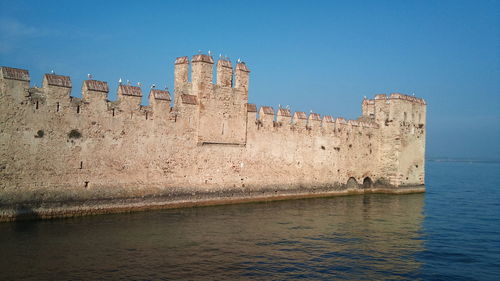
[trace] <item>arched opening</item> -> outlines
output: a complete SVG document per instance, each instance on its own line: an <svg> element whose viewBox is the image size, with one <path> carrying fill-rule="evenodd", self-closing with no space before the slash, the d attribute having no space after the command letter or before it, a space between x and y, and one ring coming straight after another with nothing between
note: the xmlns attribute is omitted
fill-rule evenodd
<svg viewBox="0 0 500 281"><path fill-rule="evenodd" d="M359 185L358 184L355 178L351 177L348 180L346 185L347 189L357 189Z"/></svg>
<svg viewBox="0 0 500 281"><path fill-rule="evenodd" d="M371 188L373 184L373 183L370 177L365 177L363 181L363 188L366 189Z"/></svg>

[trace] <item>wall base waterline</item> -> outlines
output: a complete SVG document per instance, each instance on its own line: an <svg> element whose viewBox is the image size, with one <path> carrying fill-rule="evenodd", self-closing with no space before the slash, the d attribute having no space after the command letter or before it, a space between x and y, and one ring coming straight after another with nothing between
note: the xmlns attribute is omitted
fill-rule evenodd
<svg viewBox="0 0 500 281"><path fill-rule="evenodd" d="M421 193L425 192L425 185L419 185L417 186L406 186L402 187L386 186L382 186L366 189L323 190L324 188L284 190L249 192L242 192L239 190L229 190L222 193L200 193L190 198L186 198L182 195L176 196L166 196L143 198L118 198L112 199L79 201L23 203L7 206L9 205L0 206L0 222L65 218L92 215L120 213L165 209L220 205L243 203L299 199L321 197L328 197L352 195L367 194L400 194Z"/></svg>

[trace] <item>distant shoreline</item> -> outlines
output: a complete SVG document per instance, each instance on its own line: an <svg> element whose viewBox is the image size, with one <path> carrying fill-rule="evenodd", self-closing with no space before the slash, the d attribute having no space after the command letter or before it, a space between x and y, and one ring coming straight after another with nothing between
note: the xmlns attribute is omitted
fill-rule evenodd
<svg viewBox="0 0 500 281"><path fill-rule="evenodd" d="M447 158L443 157L445 158L430 158L426 161L435 162L448 162L467 163L487 163L500 164L500 159L484 159L470 158L472 159L464 158Z"/></svg>

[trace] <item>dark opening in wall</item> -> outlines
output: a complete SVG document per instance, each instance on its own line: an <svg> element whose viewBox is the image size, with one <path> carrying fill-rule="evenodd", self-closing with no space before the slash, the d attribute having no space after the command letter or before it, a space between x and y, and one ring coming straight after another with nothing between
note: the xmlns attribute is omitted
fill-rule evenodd
<svg viewBox="0 0 500 281"><path fill-rule="evenodd" d="M350 177L347 182L346 184L346 188L349 189L354 189L358 188L359 185L358 184L355 178L351 177Z"/></svg>
<svg viewBox="0 0 500 281"><path fill-rule="evenodd" d="M115 109L113 107L112 111L112 115L114 118L115 114Z"/></svg>
<svg viewBox="0 0 500 281"><path fill-rule="evenodd" d="M373 183L370 177L365 177L363 181L363 188L371 188Z"/></svg>
<svg viewBox="0 0 500 281"><path fill-rule="evenodd" d="M42 130L38 130L36 136L35 134L35 138L42 138L44 135L44 131Z"/></svg>
<svg viewBox="0 0 500 281"><path fill-rule="evenodd" d="M323 150L327 149L325 147L325 146L322 145L321 148Z"/></svg>
<svg viewBox="0 0 500 281"><path fill-rule="evenodd" d="M81 113L80 112L80 105L78 105L77 108L77 114Z"/></svg>
<svg viewBox="0 0 500 281"><path fill-rule="evenodd" d="M89 184L89 181L85 181L84 184L85 187L87 188Z"/></svg>
<svg viewBox="0 0 500 281"><path fill-rule="evenodd" d="M39 101L36 101L36 104L35 109L37 109L38 111L39 107Z"/></svg>
<svg viewBox="0 0 500 281"><path fill-rule="evenodd" d="M60 104L58 101L56 104L56 112L59 112L60 110Z"/></svg>
<svg viewBox="0 0 500 281"><path fill-rule="evenodd" d="M83 169L83 161L81 161L80 164L80 169Z"/></svg>
<svg viewBox="0 0 500 281"><path fill-rule="evenodd" d="M72 130L68 133L68 137L71 139L76 139L81 138L82 135L78 130L74 129Z"/></svg>
<svg viewBox="0 0 500 281"><path fill-rule="evenodd" d="M145 112L145 117L147 121L148 119L148 112Z"/></svg>

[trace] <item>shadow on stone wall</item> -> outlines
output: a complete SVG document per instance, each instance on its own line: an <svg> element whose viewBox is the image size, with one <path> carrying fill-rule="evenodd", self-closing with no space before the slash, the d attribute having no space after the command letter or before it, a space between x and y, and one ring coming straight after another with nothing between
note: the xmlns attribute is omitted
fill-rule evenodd
<svg viewBox="0 0 500 281"><path fill-rule="evenodd" d="M13 209L13 214L11 215L11 219L15 221L32 220L36 220L41 219L41 218L40 214L35 211L32 206L25 204L19 204L21 205L16 205Z"/></svg>

